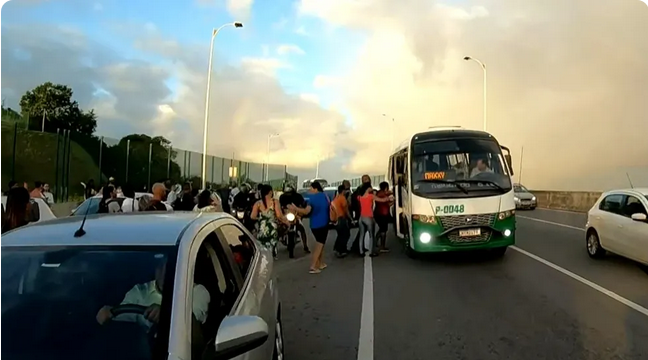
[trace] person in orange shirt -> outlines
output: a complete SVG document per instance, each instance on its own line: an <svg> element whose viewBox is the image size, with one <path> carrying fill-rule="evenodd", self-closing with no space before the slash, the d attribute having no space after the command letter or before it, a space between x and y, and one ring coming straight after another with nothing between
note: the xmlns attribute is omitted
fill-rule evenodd
<svg viewBox="0 0 648 360"><path fill-rule="evenodd" d="M347 190L344 184L338 187L336 198L331 203L331 209L335 219L335 224L337 233L337 237L334 246L334 252L337 257L343 257L347 255L348 251L348 242L350 238L350 229L348 220L350 219L349 206L347 199Z"/></svg>

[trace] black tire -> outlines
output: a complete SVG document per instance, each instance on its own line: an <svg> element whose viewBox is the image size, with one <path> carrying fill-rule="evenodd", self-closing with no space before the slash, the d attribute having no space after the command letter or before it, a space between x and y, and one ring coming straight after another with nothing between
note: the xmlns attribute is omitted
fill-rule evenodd
<svg viewBox="0 0 648 360"><path fill-rule="evenodd" d="M500 248L495 248L490 250L491 253L494 258L502 258L505 254L508 248L509 247L498 247Z"/></svg>
<svg viewBox="0 0 648 360"><path fill-rule="evenodd" d="M531 207L530 210L535 210L536 209L535 205L534 207Z"/></svg>
<svg viewBox="0 0 648 360"><path fill-rule="evenodd" d="M586 240L586 249L588 254L591 258L600 259L604 257L607 253L605 249L601 247L600 240L598 234L595 229L591 229L587 231Z"/></svg>
<svg viewBox="0 0 648 360"><path fill-rule="evenodd" d="M284 360L285 356L284 340L283 333L283 328L280 314L279 313L275 328L275 341L273 355L273 360Z"/></svg>

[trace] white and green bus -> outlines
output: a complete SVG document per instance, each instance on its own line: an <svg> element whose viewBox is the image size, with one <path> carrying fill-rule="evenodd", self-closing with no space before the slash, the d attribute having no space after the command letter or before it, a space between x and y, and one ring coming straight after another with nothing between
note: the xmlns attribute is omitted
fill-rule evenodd
<svg viewBox="0 0 648 360"><path fill-rule="evenodd" d="M513 172L509 148L502 146L489 132L469 130L459 127L434 127L423 132L417 133L394 150L390 157L386 177L392 186L395 197L394 209L397 237L404 239L408 254L412 257L420 253L489 249L498 256L504 255L508 246L514 245L516 224L514 194L512 178Z"/></svg>

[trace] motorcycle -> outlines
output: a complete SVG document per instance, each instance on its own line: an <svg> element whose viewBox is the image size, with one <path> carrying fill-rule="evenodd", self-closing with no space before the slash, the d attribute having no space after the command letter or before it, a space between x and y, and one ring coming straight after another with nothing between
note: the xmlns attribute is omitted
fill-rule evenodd
<svg viewBox="0 0 648 360"><path fill-rule="evenodd" d="M256 234L256 223L251 218L251 210L238 207L231 210L231 214L248 229L251 233Z"/></svg>
<svg viewBox="0 0 648 360"><path fill-rule="evenodd" d="M284 209L284 213L286 218L290 224L289 226L285 227L283 232L280 237L280 242L288 248L290 258L294 258L294 251L295 245L301 242L300 235L297 229L297 225L299 224L299 220L294 213Z"/></svg>

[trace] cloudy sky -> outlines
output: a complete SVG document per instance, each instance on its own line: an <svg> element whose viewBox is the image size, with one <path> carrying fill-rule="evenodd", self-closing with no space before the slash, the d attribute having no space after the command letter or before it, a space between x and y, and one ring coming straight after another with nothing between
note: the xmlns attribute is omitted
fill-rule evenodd
<svg viewBox="0 0 648 360"><path fill-rule="evenodd" d="M638 0L399 0L185 0L181 1L69 0L13 0L2 7L2 99L15 109L22 93L47 80L70 85L83 108L96 110L99 134L116 138L137 131L166 136L177 147L201 151L207 66L211 29L235 20L245 22L243 29L224 28L216 40L210 112L209 153L224 156L235 152L239 158L262 162L266 155L268 134L280 133L271 143L271 163L284 163L302 179L314 176L316 160L321 158L320 174L331 181L364 173L384 174L391 141L398 143L428 126L453 125L481 129L483 116L482 71L476 63L461 60L468 55L482 60L488 68L488 130L511 149L518 170L523 146L522 182L535 189L597 190L627 185L626 171L636 184L648 185L648 6Z"/></svg>

